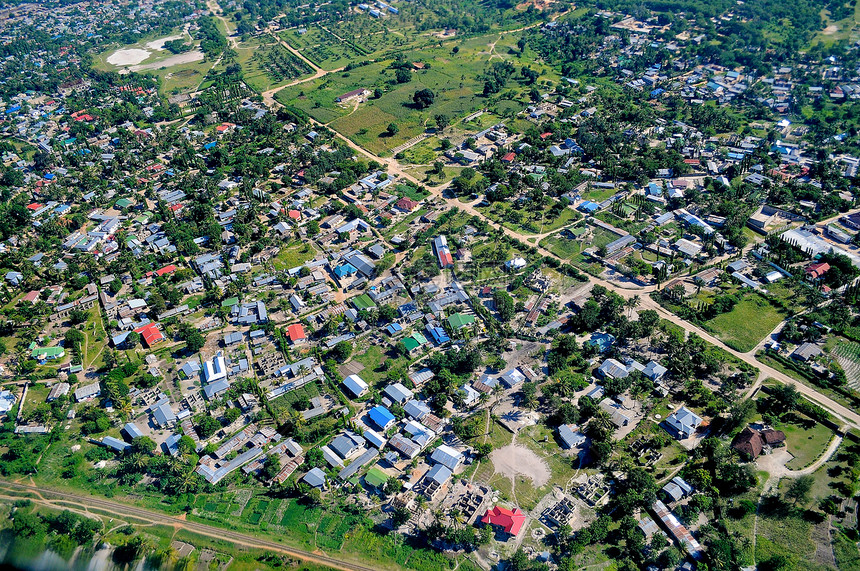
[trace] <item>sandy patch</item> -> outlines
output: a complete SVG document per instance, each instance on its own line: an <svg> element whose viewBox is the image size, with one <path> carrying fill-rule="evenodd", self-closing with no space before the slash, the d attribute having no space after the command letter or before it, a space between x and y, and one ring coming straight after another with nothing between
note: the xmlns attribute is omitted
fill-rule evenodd
<svg viewBox="0 0 860 571"><path fill-rule="evenodd" d="M825 35L832 35L838 32L839 31L839 27L834 24L830 24L832 25L828 25L823 31L822 34Z"/></svg>
<svg viewBox="0 0 860 571"><path fill-rule="evenodd" d="M145 45L147 49L154 50L164 50L164 44L168 41L176 40L180 40L185 37L181 34L170 36L154 40L149 42Z"/></svg>
<svg viewBox="0 0 860 571"><path fill-rule="evenodd" d="M128 48L124 49L118 50L109 56L106 60L110 65L121 66L134 65L139 64L144 61L150 56L150 52L148 50L136 48Z"/></svg>
<svg viewBox="0 0 860 571"><path fill-rule="evenodd" d="M513 479L519 474L532 480L535 487L541 487L550 480L550 470L542 459L530 449L515 444L511 444L493 451L490 457L496 472Z"/></svg>
<svg viewBox="0 0 860 571"><path fill-rule="evenodd" d="M154 62L138 65L134 65L129 68L132 71L138 71L165 68L183 64L201 61L205 58L202 51L196 50L179 54Z"/></svg>

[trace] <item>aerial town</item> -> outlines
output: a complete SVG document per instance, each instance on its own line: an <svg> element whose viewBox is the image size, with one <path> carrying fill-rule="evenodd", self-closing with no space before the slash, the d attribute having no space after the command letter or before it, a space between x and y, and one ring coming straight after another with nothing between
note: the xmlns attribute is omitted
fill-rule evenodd
<svg viewBox="0 0 860 571"><path fill-rule="evenodd" d="M0 3L0 561L14 569L577 570L860 570L860 5L826 0L661 3L463 0L310 3L264 0L6 2Z"/></svg>

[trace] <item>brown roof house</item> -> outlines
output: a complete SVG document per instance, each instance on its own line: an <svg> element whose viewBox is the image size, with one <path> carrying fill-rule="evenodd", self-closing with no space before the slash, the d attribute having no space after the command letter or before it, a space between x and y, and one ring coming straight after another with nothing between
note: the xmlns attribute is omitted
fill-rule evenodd
<svg viewBox="0 0 860 571"><path fill-rule="evenodd" d="M742 455L750 459L756 459L766 447L770 448L784 445L785 441L785 434L781 431L770 429L759 431L750 427L746 427L734 440L731 446Z"/></svg>

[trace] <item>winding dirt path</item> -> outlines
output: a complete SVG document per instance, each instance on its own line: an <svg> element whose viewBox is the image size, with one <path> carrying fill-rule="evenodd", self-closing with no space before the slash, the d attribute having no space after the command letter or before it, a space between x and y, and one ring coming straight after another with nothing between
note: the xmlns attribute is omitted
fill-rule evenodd
<svg viewBox="0 0 860 571"><path fill-rule="evenodd" d="M49 504L59 501L68 502L87 510L96 510L110 514L119 514L149 523L171 526L177 529L183 529L204 536L221 540L225 540L237 545L253 549L262 549L283 553L291 557L341 571L379 571L379 568L373 568L335 558L320 552L312 552L288 547L276 542L233 531L195 522L185 521L170 515L122 503L53 490L36 486L0 480L0 488L14 495L14 492L36 494L36 498L30 498L33 502ZM49 500L46 496L54 498Z"/></svg>

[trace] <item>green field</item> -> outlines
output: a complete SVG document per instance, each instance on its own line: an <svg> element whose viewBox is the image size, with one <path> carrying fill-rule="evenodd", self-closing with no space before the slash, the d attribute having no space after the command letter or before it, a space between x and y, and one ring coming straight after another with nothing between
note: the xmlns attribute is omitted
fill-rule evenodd
<svg viewBox="0 0 860 571"><path fill-rule="evenodd" d="M237 54L236 61L243 67L243 78L250 88L258 92L264 91L286 84L304 76L310 76L313 70L305 63L269 36L263 36L239 44L235 50Z"/></svg>
<svg viewBox="0 0 860 571"><path fill-rule="evenodd" d="M706 322L715 332L717 336L730 347L741 352L746 352L755 348L785 317L783 313L773 306L764 298L756 294L752 294L747 296L735 305L732 311L720 315Z"/></svg>
<svg viewBox="0 0 860 571"><path fill-rule="evenodd" d="M282 248L272 262L276 270L280 271L296 267L314 258L317 252L309 243L296 242Z"/></svg>
<svg viewBox="0 0 860 571"><path fill-rule="evenodd" d="M583 250L590 248L600 248L617 239L619 236L609 231L599 227L587 225L588 231L584 233L578 238L572 239L557 233L542 239L539 245L549 250L555 255L581 267L585 267L590 265L582 254ZM577 233L585 226L580 225L572 230Z"/></svg>
<svg viewBox="0 0 860 571"><path fill-rule="evenodd" d="M306 29L305 33L299 34L297 29L291 29L280 33L280 37L299 51L308 59L319 67L327 71L335 70L343 67L352 62L363 59L364 55L348 44L341 42L329 32L316 25Z"/></svg>
<svg viewBox="0 0 860 571"><path fill-rule="evenodd" d="M581 215L573 209L564 207L558 215L551 213L552 202L541 210L533 212L526 209L514 209L509 202L497 202L488 207L482 207L478 209L489 218L521 234L530 235L543 234L554 231L580 219Z"/></svg>
<svg viewBox="0 0 860 571"><path fill-rule="evenodd" d="M490 34L469 39L458 44L459 52L454 56L449 45L434 45L410 52L408 44L399 47L396 34L379 34L369 36L347 35L371 54L380 49L376 42L394 42L391 47L403 54L408 62L423 62L428 69L410 71L412 80L401 84L394 83L395 70L391 68L392 59L388 59L343 72L331 73L322 78L282 90L275 96L280 102L297 107L318 121L328 125L370 151L379 154L385 154L434 125L433 117L438 114L446 115L452 123L488 105L488 99L482 96L483 82L480 77L490 64L490 54L495 62L514 57L505 52L489 54L489 47L498 40L499 34ZM335 98L358 87L373 91L378 88L384 91L381 97L360 103L336 104ZM413 93L426 88L437 94L434 103L425 109L416 109L412 102ZM527 89L513 77L508 82L504 92L523 93ZM400 131L392 137L382 135L390 123L396 123ZM290 41L302 41L291 32ZM420 160L429 159L429 153L424 153ZM341 62L333 59L331 66ZM548 74L553 73L537 65Z"/></svg>
<svg viewBox="0 0 860 571"><path fill-rule="evenodd" d="M821 424L811 420L798 418L798 422L782 423L775 428L783 431L786 435L786 447L794 458L787 463L786 467L793 470L798 470L807 466L816 460L825 451L834 433L828 428Z"/></svg>

